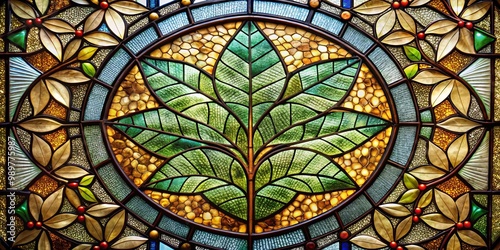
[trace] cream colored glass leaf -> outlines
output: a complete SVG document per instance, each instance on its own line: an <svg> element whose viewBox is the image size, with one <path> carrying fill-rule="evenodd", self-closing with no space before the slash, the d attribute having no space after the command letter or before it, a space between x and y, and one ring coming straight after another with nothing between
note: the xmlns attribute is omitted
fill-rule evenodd
<svg viewBox="0 0 500 250"><path fill-rule="evenodd" d="M355 8L354 7L354 11L361 14L372 15L379 14L388 9L391 7L391 4L387 2L378 0L370 0L372 1L368 1L361 5Z"/></svg>
<svg viewBox="0 0 500 250"><path fill-rule="evenodd" d="M13 246L22 245L23 245L32 241L36 239L40 233L42 231L39 229L33 229L31 230L25 230L20 233L16 238L14 243Z"/></svg>
<svg viewBox="0 0 500 250"><path fill-rule="evenodd" d="M114 211L119 208L119 206L114 204L97 204L97 205L90 207L86 212L86 213L95 217L104 217L108 215Z"/></svg>
<svg viewBox="0 0 500 250"><path fill-rule="evenodd" d="M388 45L397 46L404 45L409 43L413 41L415 38L414 34L404 31L395 31L384 38L381 42Z"/></svg>
<svg viewBox="0 0 500 250"><path fill-rule="evenodd" d="M474 21L478 20L485 16L488 12L490 8L492 3L488 1L483 1L481 2L475 3L471 5L466 8L461 16L461 18L466 19L464 20Z"/></svg>
<svg viewBox="0 0 500 250"><path fill-rule="evenodd" d="M433 108L445 100L450 94L453 88L455 79L451 80L447 80L440 83L433 88L431 95L431 104Z"/></svg>
<svg viewBox="0 0 500 250"><path fill-rule="evenodd" d="M50 99L50 95L47 89L45 84L41 81L39 81L32 89L30 92L30 99L31 103L33 106L33 111L34 115L36 115L42 111L47 105L48 104Z"/></svg>
<svg viewBox="0 0 500 250"><path fill-rule="evenodd" d="M463 221L468 217L470 208L470 200L469 193L465 193L457 199L455 203L456 203L459 213L459 221Z"/></svg>
<svg viewBox="0 0 500 250"><path fill-rule="evenodd" d="M435 213L430 213L432 214L427 214L420 216L420 219L426 223L426 224L435 229L440 230L445 230L455 226L455 222L447 218L441 214Z"/></svg>
<svg viewBox="0 0 500 250"><path fill-rule="evenodd" d="M445 193L436 189L435 188L434 193L436 204L438 208L442 213L443 215L452 220L455 222L458 222L458 209L452 197Z"/></svg>
<svg viewBox="0 0 500 250"><path fill-rule="evenodd" d="M55 33L73 33L75 32L74 28L70 24L65 21L58 19L51 19L43 21L42 25L49 30Z"/></svg>
<svg viewBox="0 0 500 250"><path fill-rule="evenodd" d="M104 10L101 9L94 12L90 15L87 18L84 25L84 31L87 33L94 30L98 28L102 22L104 18L105 10Z"/></svg>
<svg viewBox="0 0 500 250"><path fill-rule="evenodd" d="M71 155L71 140L68 140L68 141L59 147L54 153L52 157L52 169L56 169L62 165L68 160L70 155Z"/></svg>
<svg viewBox="0 0 500 250"><path fill-rule="evenodd" d="M46 79L45 82L50 93L53 98L64 106L69 108L70 106L70 95L68 89L63 85L57 81Z"/></svg>
<svg viewBox="0 0 500 250"><path fill-rule="evenodd" d="M433 191L431 190L429 190L426 192L421 196L417 205L417 207L424 208L428 206L432 201L433 195Z"/></svg>
<svg viewBox="0 0 500 250"><path fill-rule="evenodd" d="M449 77L443 74L437 70L432 69L428 69L422 71L416 75L413 79L413 81L426 85L432 85L447 79L449 79Z"/></svg>
<svg viewBox="0 0 500 250"><path fill-rule="evenodd" d="M101 241L103 240L103 233L101 224L96 220L90 216L86 215L85 216L85 226L88 231L92 237L94 237L96 240Z"/></svg>
<svg viewBox="0 0 500 250"><path fill-rule="evenodd" d="M472 31L471 31L466 28L460 28L459 31L460 36L458 42L456 46L457 49L465 53L474 54L475 54L474 44L473 35Z"/></svg>
<svg viewBox="0 0 500 250"><path fill-rule="evenodd" d="M28 202L29 209L30 213L35 221L38 221L39 219L40 211L43 203L43 199L39 196L35 194L31 193L29 197Z"/></svg>
<svg viewBox="0 0 500 250"><path fill-rule="evenodd" d="M426 29L425 33L428 34L437 34L439 35L448 33L457 27L457 23L450 20L441 20L432 24Z"/></svg>
<svg viewBox="0 0 500 250"><path fill-rule="evenodd" d="M44 222L44 224L48 227L55 229L59 229L67 226L75 221L78 216L79 215L67 213L63 213L61 214L55 215L55 216Z"/></svg>
<svg viewBox="0 0 500 250"><path fill-rule="evenodd" d="M128 236L120 239L113 244L111 246L112 249L135 249L146 242L149 239L137 236Z"/></svg>
<svg viewBox="0 0 500 250"><path fill-rule="evenodd" d="M360 235L353 237L350 241L356 245L367 249L377 249L388 246L385 243L371 236L363 235Z"/></svg>
<svg viewBox="0 0 500 250"><path fill-rule="evenodd" d="M35 118L23 122L18 125L21 126L21 127L32 132L41 132L41 133L54 131L55 130L62 126L61 125L60 123L51 119L45 118Z"/></svg>
<svg viewBox="0 0 500 250"><path fill-rule="evenodd" d="M438 46L437 52L437 56L436 61L439 61L450 53L455 47L458 42L459 38L459 32L458 30L454 30L443 37L440 42Z"/></svg>
<svg viewBox="0 0 500 250"><path fill-rule="evenodd" d="M388 204L383 204L378 207L388 214L394 217L402 217L406 216L411 215L411 212L405 206L395 203L386 203Z"/></svg>
<svg viewBox="0 0 500 250"><path fill-rule="evenodd" d="M65 196L69 202L70 202L72 206L76 208L80 206L81 204L80 198L79 197L77 193L73 190L69 188L65 188Z"/></svg>
<svg viewBox="0 0 500 250"><path fill-rule="evenodd" d="M55 191L49 196L47 198L44 202L41 209L42 217L43 221L46 221L57 213L62 205L63 197L63 192L64 188L61 188L56 191Z"/></svg>
<svg viewBox="0 0 500 250"><path fill-rule="evenodd" d="M122 210L111 218L107 223L105 228L104 239L108 242L109 242L116 238L120 233L124 227L126 214L125 210Z"/></svg>
<svg viewBox="0 0 500 250"><path fill-rule="evenodd" d="M480 235L475 232L471 230L459 230L457 233L461 240L470 245L475 246L485 247L486 245L485 241L483 239Z"/></svg>
<svg viewBox="0 0 500 250"><path fill-rule="evenodd" d="M61 167L61 168L55 171L55 174L63 178L68 179L74 179L79 178L88 174L89 173L85 170L79 167L75 166L64 166L66 167Z"/></svg>
<svg viewBox="0 0 500 250"><path fill-rule="evenodd" d="M409 172L417 178L424 181L428 181L436 179L444 175L446 173L445 172L433 166L422 166L416 168Z"/></svg>
<svg viewBox="0 0 500 250"><path fill-rule="evenodd" d="M117 1L110 4L110 7L115 10L122 14L129 15L135 15L143 13L148 11L148 9L141 5L137 3L130 1Z"/></svg>
<svg viewBox="0 0 500 250"><path fill-rule="evenodd" d="M461 244L456 234L453 234L451 238L449 239L447 244L446 246L446 250L461 250Z"/></svg>
<svg viewBox="0 0 500 250"><path fill-rule="evenodd" d="M380 236L387 241L391 242L394 241L394 233L392 225L388 218L387 218L382 214L376 210L375 209L373 217L373 221L375 229Z"/></svg>
<svg viewBox="0 0 500 250"><path fill-rule="evenodd" d="M63 57L63 61L66 61L72 57L79 49L82 42L82 39L74 39L67 44L65 50Z"/></svg>
<svg viewBox="0 0 500 250"><path fill-rule="evenodd" d="M437 167L446 171L450 168L449 167L448 159L445 152L439 147L430 141L429 143L427 155L429 159L430 163Z"/></svg>
<svg viewBox="0 0 500 250"><path fill-rule="evenodd" d="M462 133L467 132L472 129L477 127L481 125L477 123L468 119L461 117L452 117L438 124L437 125L442 128L446 129L453 132Z"/></svg>
<svg viewBox="0 0 500 250"><path fill-rule="evenodd" d="M395 232L395 241L397 241L407 235L411 228L412 224L412 216L408 216L408 217L401 221L397 226Z"/></svg>
<svg viewBox="0 0 500 250"><path fill-rule="evenodd" d="M106 23L108 27L112 32L114 34L120 38L123 39L125 35L125 24L120 14L112 9L108 9L105 14L105 17Z"/></svg>
<svg viewBox="0 0 500 250"><path fill-rule="evenodd" d="M456 81L453 89L450 95L451 97L451 101L455 106L462 114L467 115L471 100L470 92L469 91L461 82L457 81Z"/></svg>
<svg viewBox="0 0 500 250"><path fill-rule="evenodd" d="M467 134L464 134L458 138L452 143L450 145L447 151L447 154L453 167L455 167L461 163L465 158L469 150L468 145Z"/></svg>
<svg viewBox="0 0 500 250"><path fill-rule="evenodd" d="M403 11L399 9L395 10L395 11L400 24L403 29L410 32L411 33L416 33L416 25L414 19L410 15Z"/></svg>
<svg viewBox="0 0 500 250"><path fill-rule="evenodd" d="M465 0L450 0L450 4L452 8L456 15L460 15L465 5Z"/></svg>
<svg viewBox="0 0 500 250"><path fill-rule="evenodd" d="M432 0L413 0L415 1L411 1L410 6L412 7L421 6L426 4L430 2Z"/></svg>
<svg viewBox="0 0 500 250"><path fill-rule="evenodd" d="M45 14L45 13L48 9L49 8L50 0L35 0L35 5L40 12L40 13Z"/></svg>
<svg viewBox="0 0 500 250"><path fill-rule="evenodd" d="M40 39L41 42L46 49L60 61L62 60L62 53L63 49L62 48L62 44L59 38L53 33L45 29L40 29L39 33Z"/></svg>
<svg viewBox="0 0 500 250"><path fill-rule="evenodd" d="M32 7L28 4L19 0L12 0L8 1L10 2L12 9L13 12L18 16L24 19L34 19L38 16L37 15Z"/></svg>
<svg viewBox="0 0 500 250"><path fill-rule="evenodd" d="M84 39L90 43L95 45L102 46L114 46L119 44L118 40L117 40L112 36L104 32L103 32L97 31L99 32L93 32L84 36Z"/></svg>
<svg viewBox="0 0 500 250"><path fill-rule="evenodd" d="M43 231L38 241L37 248L38 249L51 249L51 239L50 241L46 231Z"/></svg>
<svg viewBox="0 0 500 250"><path fill-rule="evenodd" d="M35 135L33 135L33 139L31 147L32 154L34 158L40 165L44 166L44 167L48 165L52 153L50 145L44 140L41 138Z"/></svg>
<svg viewBox="0 0 500 250"><path fill-rule="evenodd" d="M396 16L395 11L390 11L379 17L381 18L377 19L375 28L377 37L381 37L388 33L390 31L391 31L394 26L396 20Z"/></svg>
<svg viewBox="0 0 500 250"><path fill-rule="evenodd" d="M80 71L72 69L67 69L65 70L61 70L49 76L63 82L68 83L80 83L85 82L90 80L91 79L87 77Z"/></svg>

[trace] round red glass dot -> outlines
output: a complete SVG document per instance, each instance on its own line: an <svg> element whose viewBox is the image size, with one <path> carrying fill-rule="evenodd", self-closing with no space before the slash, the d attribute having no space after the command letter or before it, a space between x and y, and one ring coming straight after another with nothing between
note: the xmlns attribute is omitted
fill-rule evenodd
<svg viewBox="0 0 500 250"><path fill-rule="evenodd" d="M397 249L398 250L403 250L403 247L402 246L398 246Z"/></svg>
<svg viewBox="0 0 500 250"><path fill-rule="evenodd" d="M34 222L30 221L28 222L27 222L26 226L28 229L32 229L35 225Z"/></svg>
<svg viewBox="0 0 500 250"><path fill-rule="evenodd" d="M77 221L81 223L83 223L85 220L85 216L81 215L80 214L77 218Z"/></svg>
<svg viewBox="0 0 500 250"><path fill-rule="evenodd" d="M95 250L99 250L102 249L98 246L95 246L91 249Z"/></svg>
<svg viewBox="0 0 500 250"><path fill-rule="evenodd" d="M469 29L473 29L474 26L472 22L467 22L465 25L466 28Z"/></svg>
<svg viewBox="0 0 500 250"><path fill-rule="evenodd" d="M104 241L105 242L101 242L99 245L100 249L107 249L109 245L108 244L108 243Z"/></svg>
<svg viewBox="0 0 500 250"><path fill-rule="evenodd" d="M305 248L308 250L312 250L316 249L316 244L313 242L307 242Z"/></svg>
<svg viewBox="0 0 500 250"><path fill-rule="evenodd" d="M26 25L28 26L32 26L33 24L33 20L29 19L30 20L26 20Z"/></svg>
<svg viewBox="0 0 500 250"><path fill-rule="evenodd" d="M401 0L401 2L400 2L402 7L407 7L409 5L409 1L407 0Z"/></svg>
<svg viewBox="0 0 500 250"><path fill-rule="evenodd" d="M395 9L399 9L401 5L399 2L393 2L392 4L392 8Z"/></svg>
<svg viewBox="0 0 500 250"><path fill-rule="evenodd" d="M39 229L42 228L43 225L42 222L39 221L35 223L35 228Z"/></svg>
<svg viewBox="0 0 500 250"><path fill-rule="evenodd" d="M67 184L69 188L74 189L78 188L78 183L76 182L71 182Z"/></svg>
<svg viewBox="0 0 500 250"><path fill-rule="evenodd" d="M75 36L79 38L81 38L83 35L83 31L81 30L76 30L75 32Z"/></svg>
<svg viewBox="0 0 500 250"><path fill-rule="evenodd" d="M465 228L469 229L470 227L471 229L471 225L472 226L470 221L465 221L463 224Z"/></svg>
<svg viewBox="0 0 500 250"><path fill-rule="evenodd" d="M36 26L37 25L41 25L42 23L42 19L40 18L35 18L34 22Z"/></svg>
<svg viewBox="0 0 500 250"><path fill-rule="evenodd" d="M109 7L109 3L105 1L104 1L99 4L100 8L105 10L106 9Z"/></svg>
<svg viewBox="0 0 500 250"><path fill-rule="evenodd" d="M77 213L81 215L81 214L85 213L85 207L83 206L79 206L77 209Z"/></svg>
<svg viewBox="0 0 500 250"><path fill-rule="evenodd" d="M424 184L419 184L418 188L420 191L424 191L426 189L426 185Z"/></svg>
<svg viewBox="0 0 500 250"><path fill-rule="evenodd" d="M398 245L397 243L393 241L394 242L390 242L389 246L391 247L389 248L395 249L399 246Z"/></svg>
<svg viewBox="0 0 500 250"><path fill-rule="evenodd" d="M458 222L457 224L456 222L456 228L458 229L462 229L464 226L462 222Z"/></svg>
<svg viewBox="0 0 500 250"><path fill-rule="evenodd" d="M340 239L345 240L349 237L349 232L345 231L341 231L339 235Z"/></svg>
<svg viewBox="0 0 500 250"><path fill-rule="evenodd" d="M417 216L413 216L412 220L414 223L418 223L419 221L419 217Z"/></svg>
<svg viewBox="0 0 500 250"><path fill-rule="evenodd" d="M458 23L457 21L457 26L461 28L465 26L465 22L463 21L459 21Z"/></svg>
<svg viewBox="0 0 500 250"><path fill-rule="evenodd" d="M422 40L425 39L425 33L423 32L419 32L417 35L418 39Z"/></svg>
<svg viewBox="0 0 500 250"><path fill-rule="evenodd" d="M420 215L422 213L422 209L418 207L414 210L414 212L416 215Z"/></svg>

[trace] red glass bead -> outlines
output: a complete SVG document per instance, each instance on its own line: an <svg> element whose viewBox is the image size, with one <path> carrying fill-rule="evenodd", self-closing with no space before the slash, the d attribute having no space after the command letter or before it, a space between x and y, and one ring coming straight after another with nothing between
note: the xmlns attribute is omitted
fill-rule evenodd
<svg viewBox="0 0 500 250"><path fill-rule="evenodd" d="M75 36L79 38L81 38L83 35L83 31L81 30L76 30L75 32Z"/></svg>
<svg viewBox="0 0 500 250"><path fill-rule="evenodd" d="M34 22L36 26L37 25L41 25L42 23L42 19L40 18L35 18Z"/></svg>
<svg viewBox="0 0 500 250"><path fill-rule="evenodd" d="M462 229L464 226L462 222L458 222L457 224L456 222L456 228L458 229Z"/></svg>
<svg viewBox="0 0 500 250"><path fill-rule="evenodd" d="M392 4L392 8L395 9L399 9L401 5L399 2L393 2Z"/></svg>
<svg viewBox="0 0 500 250"><path fill-rule="evenodd" d="M74 189L78 188L78 183L76 182L71 182L67 184L69 188Z"/></svg>
<svg viewBox="0 0 500 250"><path fill-rule="evenodd" d="M397 243L393 241L394 242L390 242L389 246L391 247L389 248L395 249L399 246L398 245Z"/></svg>
<svg viewBox="0 0 500 250"><path fill-rule="evenodd" d="M339 237L341 238L339 239L345 240L349 237L349 233L346 231L341 231Z"/></svg>
<svg viewBox="0 0 500 250"><path fill-rule="evenodd" d="M27 222L26 226L28 229L32 229L35 225L34 222L30 221L28 222Z"/></svg>
<svg viewBox="0 0 500 250"><path fill-rule="evenodd" d="M402 7L407 7L409 5L409 1L407 0L401 0L401 2L400 2Z"/></svg>
<svg viewBox="0 0 500 250"><path fill-rule="evenodd" d="M470 227L471 229L471 225L472 226L470 221L465 221L463 224L465 228L469 229Z"/></svg>
<svg viewBox="0 0 500 250"><path fill-rule="evenodd" d="M305 246L307 250L312 250L316 249L316 244L313 242L309 242L305 244L307 245Z"/></svg>
<svg viewBox="0 0 500 250"><path fill-rule="evenodd" d="M95 246L91 249L95 250L99 250L102 249L98 246Z"/></svg>
<svg viewBox="0 0 500 250"><path fill-rule="evenodd" d="M425 33L423 32L419 32L417 35L418 39L422 40L425 39Z"/></svg>
<svg viewBox="0 0 500 250"><path fill-rule="evenodd" d="M85 220L85 216L81 215L80 214L77 218L77 221L81 223L83 223Z"/></svg>
<svg viewBox="0 0 500 250"><path fill-rule="evenodd" d="M467 22L465 25L466 28L469 29L473 29L474 26L472 22Z"/></svg>
<svg viewBox="0 0 500 250"><path fill-rule="evenodd" d="M107 249L109 245L108 244L108 243L104 241L105 242L101 242L99 245L100 249L104 249L103 250Z"/></svg>
<svg viewBox="0 0 500 250"><path fill-rule="evenodd" d="M416 215L420 215L422 213L422 209L418 207L417 207L414 212Z"/></svg>
<svg viewBox="0 0 500 250"><path fill-rule="evenodd" d="M425 184L419 184L418 189L421 191L423 191L427 188Z"/></svg>
<svg viewBox="0 0 500 250"><path fill-rule="evenodd" d="M39 221L35 223L35 228L39 229L42 228L43 225L42 222Z"/></svg>
<svg viewBox="0 0 500 250"><path fill-rule="evenodd" d="M81 215L81 214L85 213L85 207L83 206L79 206L77 209L77 213Z"/></svg>
<svg viewBox="0 0 500 250"><path fill-rule="evenodd" d="M109 7L109 3L105 1L104 1L99 4L100 8L105 10L106 9Z"/></svg>
<svg viewBox="0 0 500 250"><path fill-rule="evenodd" d="M457 24L457 26L461 28L465 26L465 22L463 21L459 21Z"/></svg>
<svg viewBox="0 0 500 250"><path fill-rule="evenodd" d="M419 217L417 216L413 216L412 220L414 223L418 223L419 221Z"/></svg>
<svg viewBox="0 0 500 250"><path fill-rule="evenodd" d="M403 247L399 246L398 245L397 250L403 250Z"/></svg>
<svg viewBox="0 0 500 250"><path fill-rule="evenodd" d="M26 20L26 25L28 26L32 26L33 24L33 20L29 19L30 20Z"/></svg>

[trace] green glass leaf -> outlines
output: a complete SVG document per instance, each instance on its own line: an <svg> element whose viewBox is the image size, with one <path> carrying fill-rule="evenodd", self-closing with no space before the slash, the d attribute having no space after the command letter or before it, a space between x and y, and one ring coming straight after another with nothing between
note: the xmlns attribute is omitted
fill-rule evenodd
<svg viewBox="0 0 500 250"><path fill-rule="evenodd" d="M30 220L30 216L28 210L28 204L26 199L25 201L18 206L15 210L15 213L25 222L31 221Z"/></svg>
<svg viewBox="0 0 500 250"><path fill-rule="evenodd" d="M420 51L416 48L411 46L403 46L404 52L406 56L407 56L410 61L420 61L421 59L421 55Z"/></svg>
<svg viewBox="0 0 500 250"><path fill-rule="evenodd" d="M81 186L79 186L78 189L80 194L84 200L91 202L97 202L97 201L94 195L91 190L85 187Z"/></svg>
<svg viewBox="0 0 500 250"><path fill-rule="evenodd" d="M414 202L418 196L420 192L420 190L416 189L412 189L407 191L406 191L402 196L398 202L400 203L407 204Z"/></svg>
<svg viewBox="0 0 500 250"><path fill-rule="evenodd" d="M96 73L96 69L95 68L91 63L85 62L83 63L82 64L82 68L85 73L86 74L90 77L94 77L95 73Z"/></svg>
<svg viewBox="0 0 500 250"><path fill-rule="evenodd" d="M243 167L232 157L217 150L206 148L187 151L187 152L172 158L169 162L159 169L147 184L149 188L157 190L179 193L188 195L197 194L202 194L211 202L233 215L246 220L247 214L246 210L247 202L246 198L247 184L246 176ZM244 204L244 208L240 207Z"/></svg>
<svg viewBox="0 0 500 250"><path fill-rule="evenodd" d="M18 31L11 34L7 36L7 39L19 47L23 49L26 49L26 40L27 30L23 29L23 30Z"/></svg>
<svg viewBox="0 0 500 250"><path fill-rule="evenodd" d="M309 151L296 149L298 150L288 150L280 152L265 159L258 169L256 174L255 187L257 197L255 201L255 206L259 208L266 208L257 210L255 215L257 219L262 219L271 215L289 203L295 196L298 192L311 194L318 193L329 192L337 190L354 189L356 185L343 169L325 156Z"/></svg>
<svg viewBox="0 0 500 250"><path fill-rule="evenodd" d="M330 156L336 156L347 152L357 147L365 142L370 138L377 134L387 127L387 123L382 119L363 113L355 112L349 113L338 110L316 118L297 123L277 134L272 137L269 142L264 143L265 146L287 145L293 147L310 149L319 151Z"/></svg>
<svg viewBox="0 0 500 250"><path fill-rule="evenodd" d="M418 64L414 64L407 66L404 70L404 71L408 79L410 79L414 77L418 71L419 67L418 68Z"/></svg>
<svg viewBox="0 0 500 250"><path fill-rule="evenodd" d="M476 51L478 51L482 49L486 46L494 41L495 41L495 37L493 36L487 32L478 28L475 28L474 31L474 47Z"/></svg>
<svg viewBox="0 0 500 250"><path fill-rule="evenodd" d="M82 177L81 181L79 183L80 186L87 186L91 184L95 176L93 175L88 175L83 177Z"/></svg>
<svg viewBox="0 0 500 250"><path fill-rule="evenodd" d="M286 76L285 70L276 51L274 51L272 45L267 41L262 33L257 29L253 23L247 22L222 54L220 61L215 71L215 86L222 100L240 117L243 122L249 126L253 126L274 101L279 97L281 89L284 87Z"/></svg>
<svg viewBox="0 0 500 250"><path fill-rule="evenodd" d="M409 174L405 173L404 176L404 184L407 189L414 189L418 188L418 182L416 178Z"/></svg>
<svg viewBox="0 0 500 250"><path fill-rule="evenodd" d="M474 222L480 217L487 213L487 210L482 208L481 206L477 204L475 200L472 200L471 205L471 209L470 214L471 212L471 218L472 222Z"/></svg>

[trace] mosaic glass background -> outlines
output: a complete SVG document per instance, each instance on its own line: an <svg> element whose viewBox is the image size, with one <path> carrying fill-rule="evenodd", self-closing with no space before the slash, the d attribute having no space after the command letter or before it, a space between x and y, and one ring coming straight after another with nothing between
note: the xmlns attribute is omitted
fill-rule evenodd
<svg viewBox="0 0 500 250"><path fill-rule="evenodd" d="M139 249L143 250L186 249L398 249L500 249L500 74L499 43L500 1L458 0L193 0L11 0L0 2L0 228L0 249Z"/></svg>

